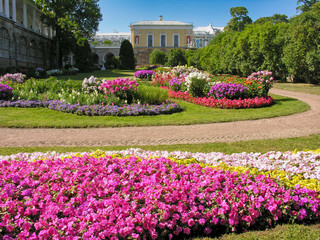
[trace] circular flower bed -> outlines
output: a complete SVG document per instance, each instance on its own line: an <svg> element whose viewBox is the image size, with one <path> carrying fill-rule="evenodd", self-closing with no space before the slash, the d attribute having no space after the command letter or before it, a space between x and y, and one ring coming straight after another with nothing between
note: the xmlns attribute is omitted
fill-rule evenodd
<svg viewBox="0 0 320 240"><path fill-rule="evenodd" d="M274 100L271 96L240 99L233 99L235 100L225 98L221 99L216 99L212 97L206 98L208 97L202 97L204 98L198 97L194 98L191 96L189 92L176 92L169 89L169 97L171 98L180 99L196 104L208 107L218 108L229 109L252 108L266 107L271 105L274 104Z"/></svg>
<svg viewBox="0 0 320 240"><path fill-rule="evenodd" d="M136 104L120 106L112 105L105 106L101 105L74 105L66 104L60 101L54 100L38 101L40 100L30 101L20 100L11 102L7 101L0 101L0 107L17 107L26 108L45 107L49 109L64 112L71 113L79 115L96 116L130 116L147 115L151 115L170 114L183 111L183 107L173 102L169 102L158 105Z"/></svg>
<svg viewBox="0 0 320 240"><path fill-rule="evenodd" d="M319 220L320 210L320 200L317 196L317 192L299 187L293 189L287 188L279 181L263 175L242 174L209 167L202 168L199 164L181 165L163 157L140 158L135 156L120 157L98 154L78 154L68 157L48 157L44 160L31 161L10 159L0 161L1 172L0 183L0 230L4 239L22 238L41 239L80 239L159 239L170 239L174 237L181 239L189 235L197 236L236 231L272 226L277 223L296 222L310 222Z"/></svg>

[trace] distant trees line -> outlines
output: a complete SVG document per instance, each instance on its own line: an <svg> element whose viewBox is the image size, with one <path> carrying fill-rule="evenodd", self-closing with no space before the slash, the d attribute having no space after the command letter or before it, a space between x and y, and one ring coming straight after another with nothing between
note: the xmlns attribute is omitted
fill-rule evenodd
<svg viewBox="0 0 320 240"><path fill-rule="evenodd" d="M285 81L289 79L295 82L303 82L316 84L320 84L320 4L319 0L299 0L297 9L300 14L290 19L285 15L277 14L270 17L264 17L252 22L245 7L230 8L231 18L226 27L224 32L216 36L207 47L200 49L183 51L179 49L169 51L166 55L157 49L150 54L150 64L164 64L170 66L177 64L187 64L212 73L222 73L237 74L243 76L247 76L256 71L261 70L269 70L273 72L277 79Z"/></svg>

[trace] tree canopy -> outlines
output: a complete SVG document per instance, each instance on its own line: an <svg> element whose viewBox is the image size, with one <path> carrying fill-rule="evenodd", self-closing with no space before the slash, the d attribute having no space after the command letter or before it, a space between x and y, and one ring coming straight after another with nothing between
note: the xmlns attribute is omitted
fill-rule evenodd
<svg viewBox="0 0 320 240"><path fill-rule="evenodd" d="M320 1L318 0L298 0L297 3L299 6L298 5L297 10L299 10L303 12L309 11L314 4Z"/></svg>
<svg viewBox="0 0 320 240"><path fill-rule="evenodd" d="M79 39L84 38L91 38L98 29L99 23L102 19L102 17L98 3L99 0L35 0L36 6L41 10L43 15L41 17L42 20L47 26L51 26L55 30L56 34L55 38L56 42L56 54L58 67L62 62L62 58L73 50Z"/></svg>
<svg viewBox="0 0 320 240"><path fill-rule="evenodd" d="M227 24L226 28L224 29L227 31L240 31L244 30L245 26L252 23L252 19L248 16L248 10L244 7L240 6L242 7L234 7L230 9L230 13L232 18L230 20Z"/></svg>

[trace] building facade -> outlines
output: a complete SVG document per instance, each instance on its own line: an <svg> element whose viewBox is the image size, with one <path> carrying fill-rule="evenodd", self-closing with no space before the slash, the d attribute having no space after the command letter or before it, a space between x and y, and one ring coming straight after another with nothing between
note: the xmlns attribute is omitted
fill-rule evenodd
<svg viewBox="0 0 320 240"><path fill-rule="evenodd" d="M224 28L222 27L213 27L211 23L207 26L203 27L198 27L193 30L193 36L192 47L195 48L199 48L206 47L208 44L218 33L223 32Z"/></svg>
<svg viewBox="0 0 320 240"><path fill-rule="evenodd" d="M106 60L106 57L110 54L114 55L115 57L119 57L120 48L122 41L127 40L131 41L130 40L130 33L128 32L121 32L113 31L113 33L97 33L94 38L90 41L91 49L94 55L94 64L99 66L103 66Z"/></svg>
<svg viewBox="0 0 320 240"><path fill-rule="evenodd" d="M193 24L177 21L164 21L161 15L158 21L142 21L134 23L129 26L131 34L131 42L134 49L134 53L137 58L137 65L145 64L149 64L149 55L154 49L158 49L167 52L171 49L175 48L179 48L186 49L192 46L193 30Z"/></svg>
<svg viewBox="0 0 320 240"><path fill-rule="evenodd" d="M0 0L0 64L1 68L12 67L48 67L54 60L50 52L51 46L51 40L54 35L54 33L51 28L46 27L40 20L41 12L31 0Z"/></svg>

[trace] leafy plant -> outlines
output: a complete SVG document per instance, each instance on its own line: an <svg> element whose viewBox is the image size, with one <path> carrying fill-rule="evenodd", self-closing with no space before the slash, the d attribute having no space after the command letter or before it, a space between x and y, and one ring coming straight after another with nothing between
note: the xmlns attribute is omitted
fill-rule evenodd
<svg viewBox="0 0 320 240"><path fill-rule="evenodd" d="M160 88L143 85L140 85L137 90L135 97L137 99L142 103L147 104L161 104L165 102L168 98L168 91L164 89Z"/></svg>

